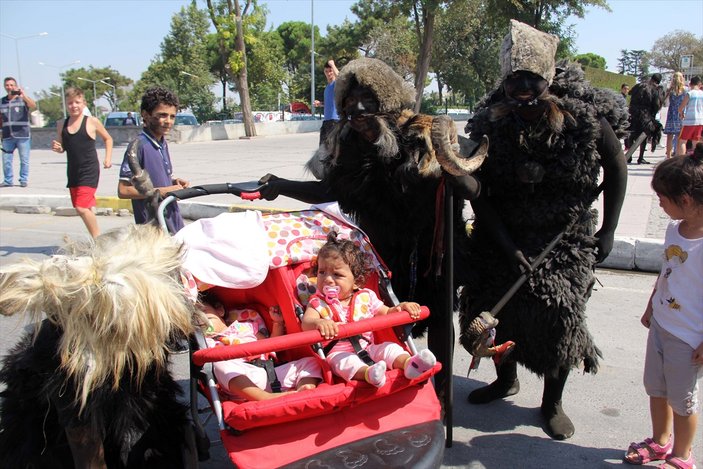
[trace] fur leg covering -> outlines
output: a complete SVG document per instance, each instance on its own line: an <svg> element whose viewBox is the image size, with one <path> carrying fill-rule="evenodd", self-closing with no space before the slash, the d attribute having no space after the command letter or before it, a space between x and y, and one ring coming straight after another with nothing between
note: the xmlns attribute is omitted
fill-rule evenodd
<svg viewBox="0 0 703 469"><path fill-rule="evenodd" d="M543 397L541 407L541 412L545 420L546 428L547 433L553 438L557 440L562 440L570 438L575 433L575 427L570 419L563 410L562 405L562 395L570 370L566 368L561 368L545 376Z"/></svg>
<svg viewBox="0 0 703 469"><path fill-rule="evenodd" d="M520 388L519 381L517 377L517 363L512 360L508 360L496 367L497 371L497 379L489 385L475 390L470 393L468 397L468 401L473 404L484 404L502 398L517 394Z"/></svg>

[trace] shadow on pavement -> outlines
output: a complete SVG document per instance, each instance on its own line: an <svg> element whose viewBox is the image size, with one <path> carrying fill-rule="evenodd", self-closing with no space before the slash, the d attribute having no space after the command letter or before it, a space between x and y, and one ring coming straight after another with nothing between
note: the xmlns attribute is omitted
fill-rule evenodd
<svg viewBox="0 0 703 469"><path fill-rule="evenodd" d="M50 256L57 252L61 248L55 245L51 246L35 246L31 247L25 246L14 246L0 245L0 256L3 257L9 256L14 254L18 255L24 254L31 255L42 254Z"/></svg>

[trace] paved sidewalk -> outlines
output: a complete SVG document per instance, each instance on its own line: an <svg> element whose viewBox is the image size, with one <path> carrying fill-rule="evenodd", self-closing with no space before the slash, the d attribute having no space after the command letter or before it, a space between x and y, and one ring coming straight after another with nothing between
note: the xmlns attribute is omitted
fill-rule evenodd
<svg viewBox="0 0 703 469"><path fill-rule="evenodd" d="M170 145L174 168L174 175L187 179L194 185L255 180L269 172L282 177L297 179L311 179L302 166L318 146L318 132L262 137L246 140L233 140ZM654 164L646 165L629 165L628 189L616 235L616 246L603 266L614 268L654 271L658 270L662 242L668 218L662 212L650 187L651 177L655 164L664 158L664 150L659 148L653 153L647 152L645 158ZM66 185L66 170L65 155L46 150L32 150L30 166L29 186L23 189L19 186L0 188L0 208L13 209L18 206L45 206L53 210L60 207L71 207ZM213 216L221 211L240 207L270 209L300 209L308 207L304 203L283 197L271 202L266 201L244 202L231 195L216 195L181 202L184 217L191 218ZM119 168L126 147L116 147L113 154L114 167L102 171L97 193L99 207L130 208L130 202L116 197ZM601 200L594 205L601 208Z"/></svg>

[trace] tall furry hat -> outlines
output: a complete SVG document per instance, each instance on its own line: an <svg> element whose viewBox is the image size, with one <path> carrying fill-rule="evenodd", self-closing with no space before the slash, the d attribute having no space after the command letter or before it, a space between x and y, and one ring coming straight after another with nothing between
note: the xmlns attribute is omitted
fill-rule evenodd
<svg viewBox="0 0 703 469"><path fill-rule="evenodd" d="M512 73L519 71L527 71L537 74L551 84L555 71L555 56L559 40L557 36L539 31L526 24L510 19L510 29L503 41L500 56L501 76L502 80Z"/></svg>
<svg viewBox="0 0 703 469"><path fill-rule="evenodd" d="M159 229L150 225L131 225L125 228L109 232L97 237L94 244L78 244L67 247L67 255L54 256L41 262L29 260L11 265L0 272L0 313L4 315L26 314L39 323L44 316L62 330L63 336L58 349L62 367L77 386L76 395L83 407L92 391L104 384L117 388L123 375L128 372L137 383L141 383L144 376L151 367L163 368L167 366L167 343L177 334L189 334L193 328L194 304L188 298L180 276L183 248Z"/></svg>
<svg viewBox="0 0 703 469"><path fill-rule="evenodd" d="M406 82L390 67L380 60L371 58L362 58L351 61L343 67L335 83L335 102L338 112L342 115L344 98L349 92L354 79L361 85L370 88L373 92L380 105L380 112L398 112L405 109L413 109L415 102L415 91L411 84Z"/></svg>

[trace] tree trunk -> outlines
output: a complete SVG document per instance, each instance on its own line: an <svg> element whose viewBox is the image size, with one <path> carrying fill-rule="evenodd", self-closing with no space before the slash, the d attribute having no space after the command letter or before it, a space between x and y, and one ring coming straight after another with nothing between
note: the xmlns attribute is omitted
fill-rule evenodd
<svg viewBox="0 0 703 469"><path fill-rule="evenodd" d="M415 89L416 91L415 112L419 112L421 106L425 80L428 74L431 57L435 16L435 10L436 6L426 5L423 1L423 35L421 43L420 53L418 58L415 76Z"/></svg>
<svg viewBox="0 0 703 469"><path fill-rule="evenodd" d="M239 0L234 0L236 31L235 50L241 54L243 65L236 78L239 94L246 137L252 137L257 135L252 112L251 107L248 85L248 78L246 58L246 48L243 37L243 28ZM247 0L247 8L250 2Z"/></svg>
<svg viewBox="0 0 703 469"><path fill-rule="evenodd" d="M227 85L226 79L222 79L224 80L221 80L222 88L222 113L226 115L227 111L226 98L226 83Z"/></svg>

